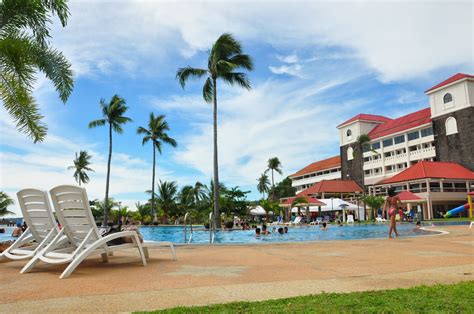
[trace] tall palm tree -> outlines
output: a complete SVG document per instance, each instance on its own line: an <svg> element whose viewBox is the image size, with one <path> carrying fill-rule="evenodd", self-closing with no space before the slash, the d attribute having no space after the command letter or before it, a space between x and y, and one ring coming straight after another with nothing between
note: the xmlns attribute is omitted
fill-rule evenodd
<svg viewBox="0 0 474 314"><path fill-rule="evenodd" d="M199 77L207 76L203 89L203 97L206 102L213 103L213 145L214 155L213 159L214 185L214 217L216 226L220 228L219 192L218 157L217 138L217 80L219 79L231 85L238 85L249 90L251 88L250 83L245 73L236 71L240 69L253 70L253 63L250 56L242 53L241 44L230 34L224 32L213 45L209 53L207 69L195 68L190 67L190 66L178 69L176 77L183 88L190 77L201 78Z"/></svg>
<svg viewBox="0 0 474 314"><path fill-rule="evenodd" d="M43 72L47 78L51 80L57 91L61 100L65 103L73 89L73 75L70 64L61 52L50 46L50 25L54 15L58 16L62 26L66 26L69 15L67 0L1 0L0 5L0 99L4 107L16 124L17 129L24 133L36 143L44 140L47 132L47 127L43 122L43 117L39 111L38 105L32 95L37 72Z"/></svg>
<svg viewBox="0 0 474 314"><path fill-rule="evenodd" d="M153 160L152 183L152 193L151 208L153 219L153 221L156 221L155 200L154 196L155 196L154 190L155 184L155 175L156 153L156 149L161 155L162 151L162 144L168 144L173 147L177 147L177 142L166 133L169 131L169 126L165 119L165 115L160 115L155 117L153 113L150 113L148 128L142 127L138 127L137 132L139 134L144 134L142 145L144 145L151 140L153 148Z"/></svg>
<svg viewBox="0 0 474 314"><path fill-rule="evenodd" d="M10 214L14 214L14 212L8 210L8 206L10 206L14 204L14 203L13 199L10 198L8 194L2 191L0 191L0 217L2 217Z"/></svg>
<svg viewBox="0 0 474 314"><path fill-rule="evenodd" d="M176 208L177 190L178 189L176 181L161 181L160 179L158 186L158 203L160 207L163 212L163 218L162 222L166 224L167 220L168 214Z"/></svg>
<svg viewBox="0 0 474 314"><path fill-rule="evenodd" d="M263 196L264 199L265 197L265 193L268 193L269 191L269 185L270 185L268 176L265 172L261 174L261 175L258 180L257 178L258 183L257 185L257 189Z"/></svg>
<svg viewBox="0 0 474 314"><path fill-rule="evenodd" d="M272 187L273 189L274 185L274 171L275 171L281 175L283 174L282 170L281 169L281 163L278 158L279 157L273 157L268 160L268 164L267 169L271 171Z"/></svg>
<svg viewBox="0 0 474 314"><path fill-rule="evenodd" d="M88 166L92 163L90 163L91 156L86 152L88 151L83 151L81 150L78 155L76 151L75 155L76 157L74 161L73 160L74 165L68 167L68 171L74 169L75 171L73 175L73 176L81 187L81 183L87 183L91 180L86 172L86 171L90 171L94 172L95 171Z"/></svg>
<svg viewBox="0 0 474 314"><path fill-rule="evenodd" d="M110 170L112 154L112 131L121 134L123 133L122 125L128 122L133 121L129 118L124 116L124 115L128 108L125 100L117 95L114 95L108 104L104 99L100 99L100 105L102 112L104 118L92 121L89 124L89 128L93 128L107 124L108 124L109 128L109 147L107 169L106 185L105 200L105 204L109 204L108 200L109 198L109 192ZM108 210L104 210L104 218L103 225L106 226L108 221Z"/></svg>

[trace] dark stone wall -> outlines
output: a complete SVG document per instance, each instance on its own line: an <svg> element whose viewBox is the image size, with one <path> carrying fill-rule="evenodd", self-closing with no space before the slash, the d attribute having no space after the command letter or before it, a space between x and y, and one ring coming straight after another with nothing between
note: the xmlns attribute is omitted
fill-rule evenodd
<svg viewBox="0 0 474 314"><path fill-rule="evenodd" d="M433 129L435 137L436 153L436 159L439 161L452 162L456 162L473 171L474 171L474 107L470 107L465 109L444 115L433 119ZM448 117L453 117L457 120L458 133L447 136L446 133L445 122Z"/></svg>
<svg viewBox="0 0 474 314"><path fill-rule="evenodd" d="M362 187L364 186L363 181L363 171L362 166L363 158L362 153L357 144L353 143L340 147L341 165L341 175L343 180L349 179L353 180ZM354 151L354 155L352 160L347 160L347 150L351 146Z"/></svg>

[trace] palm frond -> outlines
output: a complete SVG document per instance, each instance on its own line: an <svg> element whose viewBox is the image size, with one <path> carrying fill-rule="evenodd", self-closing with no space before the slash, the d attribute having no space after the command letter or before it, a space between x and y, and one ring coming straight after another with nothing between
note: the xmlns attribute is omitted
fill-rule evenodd
<svg viewBox="0 0 474 314"><path fill-rule="evenodd" d="M203 97L206 102L210 103L213 101L214 93L214 87L212 79L209 77L208 77L203 87Z"/></svg>
<svg viewBox="0 0 474 314"><path fill-rule="evenodd" d="M91 121L88 125L89 128L94 128L96 127L105 125L107 121L104 119L99 119L97 120Z"/></svg>
<svg viewBox="0 0 474 314"><path fill-rule="evenodd" d="M240 86L249 90L251 89L251 86L249 81L245 73L235 72L236 73L232 72L231 73L227 73L221 76L222 79L227 83L231 85L235 85L236 84Z"/></svg>
<svg viewBox="0 0 474 314"><path fill-rule="evenodd" d="M188 66L188 67L178 69L176 76L176 77L183 89L184 88L186 81L190 78L199 78L203 76L208 72L204 69L194 68Z"/></svg>
<svg viewBox="0 0 474 314"><path fill-rule="evenodd" d="M14 76L7 73L0 73L0 98L2 101L5 108L16 123L17 129L21 132L32 138L35 143L43 141L47 132L47 127L42 121L43 116L39 112L38 106L31 95L29 90L17 80Z"/></svg>

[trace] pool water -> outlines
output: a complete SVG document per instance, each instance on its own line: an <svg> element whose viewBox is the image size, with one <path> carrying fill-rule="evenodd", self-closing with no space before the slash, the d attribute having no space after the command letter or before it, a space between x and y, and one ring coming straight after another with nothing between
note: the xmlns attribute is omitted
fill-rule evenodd
<svg viewBox="0 0 474 314"><path fill-rule="evenodd" d="M12 237L11 236L11 235L14 229L14 227L12 227L0 226L0 228L1 228L5 229L5 233L0 233L0 243L5 241L17 239Z"/></svg>
<svg viewBox="0 0 474 314"><path fill-rule="evenodd" d="M342 226L330 225L326 231L320 230L319 226L303 226L289 227L289 233L281 235L276 231L269 235L256 237L254 230L249 230L217 231L214 243L231 244L258 244L280 242L324 241L329 240L346 240L357 239L380 238L387 238L389 225L386 224L381 225L348 225ZM145 240L164 241L170 241L174 243L184 243L184 232L182 226L171 227L141 227L140 230ZM415 230L415 224L402 224L396 226L401 237L413 237L422 235L433 234L433 232L422 230ZM201 228L194 230L192 241L191 243L209 243L209 232ZM272 231L273 226L268 226L268 230ZM186 238L189 239L189 231Z"/></svg>

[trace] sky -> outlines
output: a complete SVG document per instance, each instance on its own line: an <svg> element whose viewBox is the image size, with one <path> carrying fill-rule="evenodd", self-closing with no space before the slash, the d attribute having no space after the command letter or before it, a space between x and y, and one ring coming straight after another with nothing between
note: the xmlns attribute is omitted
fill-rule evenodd
<svg viewBox="0 0 474 314"><path fill-rule="evenodd" d="M146 127L149 113L164 114L170 126L169 135L178 141L177 148L164 146L162 154L157 157L157 180L176 181L180 187L200 181L208 184L212 177L212 107L202 99L203 80L190 81L183 90L175 79L177 69L185 66L206 67L208 49L222 33L228 32L241 42L244 52L252 56L256 68L248 74L252 87L250 91L218 82L218 135L220 179L224 184L250 191L249 199L258 199L257 179L265 169L269 158L278 157L282 163L283 176L276 175L276 182L315 161L340 154L336 125L359 113L379 114L394 118L429 106L425 90L456 73L474 73L473 1L167 1L83 1L70 1L70 18L65 29L54 19L51 44L68 58L74 71L75 87L66 104L62 103L50 82L39 73L34 93L49 129L46 141L36 144L17 131L3 106L0 110L0 188L16 199L15 193L22 188L31 187L47 190L59 184L74 184L73 171L67 170L79 150L87 150L92 157L91 181L86 186L90 199L104 199L108 139L107 128L88 129L88 122L101 118L99 102L102 98L108 101L115 93L124 98L129 108L126 115L134 121L124 126L124 134L114 134L110 196L134 209L137 201L143 202L148 198L144 191L151 189L152 148L150 144L144 146L136 130L140 125ZM17 203L9 209L20 214Z"/></svg>

